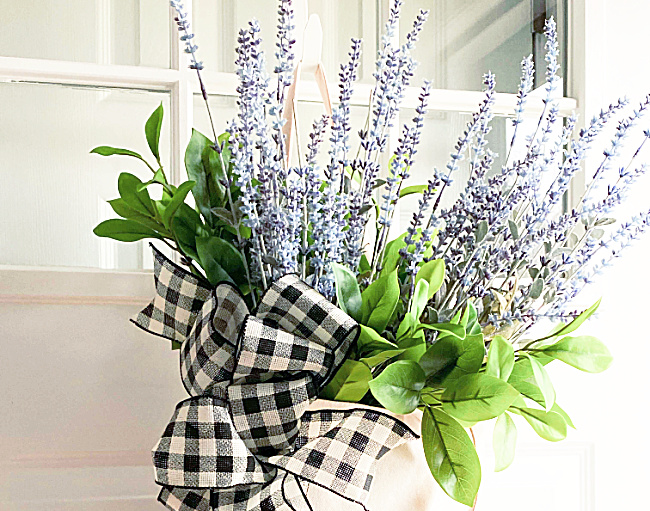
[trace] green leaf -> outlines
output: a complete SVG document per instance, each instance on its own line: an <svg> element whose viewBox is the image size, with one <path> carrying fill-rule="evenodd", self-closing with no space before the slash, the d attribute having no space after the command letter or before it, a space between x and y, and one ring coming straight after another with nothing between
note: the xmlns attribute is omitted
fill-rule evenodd
<svg viewBox="0 0 650 511"><path fill-rule="evenodd" d="M481 220L478 224L475 234L476 243L480 243L485 237L487 235L488 229L488 224L486 220Z"/></svg>
<svg viewBox="0 0 650 511"><path fill-rule="evenodd" d="M108 201L114 212L123 218L135 221L149 228L158 232L162 232L168 234L164 226L148 216L144 215L132 208L128 206L124 200L120 198Z"/></svg>
<svg viewBox="0 0 650 511"><path fill-rule="evenodd" d="M453 337L446 337L435 342L424 354L420 359L419 362L426 375L428 384L435 385L440 385L451 372L457 366L457 362L462 353L462 341Z"/></svg>
<svg viewBox="0 0 650 511"><path fill-rule="evenodd" d="M426 324L422 323L417 326L416 330L426 329L440 331L460 339L464 339L466 337L466 333L465 328L461 325L454 324L450 323L446 323Z"/></svg>
<svg viewBox="0 0 650 511"><path fill-rule="evenodd" d="M393 413L406 414L413 412L418 406L421 392L425 384L425 374L417 362L406 360L401 360L391 364L378 376L369 382L370 389L373 395L381 405Z"/></svg>
<svg viewBox="0 0 650 511"><path fill-rule="evenodd" d="M424 192L428 187L428 185L414 185L406 187L405 187L401 189L399 196L399 198L414 194L420 194Z"/></svg>
<svg viewBox="0 0 650 511"><path fill-rule="evenodd" d="M343 364L321 394L323 398L341 401L356 402L360 401L368 391L369 387L368 384L372 377L371 371L367 365L361 362L348 359Z"/></svg>
<svg viewBox="0 0 650 511"><path fill-rule="evenodd" d="M519 237L518 227L516 223L514 221L510 220L509 219L508 223L511 234L514 240L517 240Z"/></svg>
<svg viewBox="0 0 650 511"><path fill-rule="evenodd" d="M128 206L146 216L155 217L155 208L146 188L138 192L138 187L143 184L136 176L126 172L122 172L118 178L118 189L121 197Z"/></svg>
<svg viewBox="0 0 650 511"><path fill-rule="evenodd" d="M536 299L540 297L542 293L544 285L544 279L540 278L537 278L533 283L530 288L529 292L529 296L534 299Z"/></svg>
<svg viewBox="0 0 650 511"><path fill-rule="evenodd" d="M505 412L497 418L493 434L493 446L495 457L495 472L499 472L509 467L514 460L515 454L517 435L516 425L508 413Z"/></svg>
<svg viewBox="0 0 650 511"><path fill-rule="evenodd" d="M165 226L169 227L172 219L185 200L188 194L195 185L195 181L186 181L180 185L169 202L165 207L162 214L162 220Z"/></svg>
<svg viewBox="0 0 650 511"><path fill-rule="evenodd" d="M423 336L421 337L415 337L400 339L398 343L399 348L405 351L399 357L400 360L419 361L424 354L427 348L427 345Z"/></svg>
<svg viewBox="0 0 650 511"><path fill-rule="evenodd" d="M152 184L158 183L156 184L166 185L168 184L162 167L155 171L152 179L138 186L137 191L141 191L143 190Z"/></svg>
<svg viewBox="0 0 650 511"><path fill-rule="evenodd" d="M152 153L158 162L160 162L159 147L160 134L163 120L163 106L162 101L158 108L154 111L146 122L145 127L145 133L148 145Z"/></svg>
<svg viewBox="0 0 650 511"><path fill-rule="evenodd" d="M240 251L235 248L232 244L225 240L217 237L200 237L196 239L197 251L201 265L205 270L208 279L212 285L216 285L220 282L225 281L230 281L239 284L243 284L247 282L246 276L245 263Z"/></svg>
<svg viewBox="0 0 650 511"><path fill-rule="evenodd" d="M579 315L572 321L566 325L562 325L554 330L551 334L545 337L537 340L540 341L545 340L549 338L562 336L573 332L579 328L585 321L595 313L601 303L601 299L600 299L590 307L584 311Z"/></svg>
<svg viewBox="0 0 650 511"><path fill-rule="evenodd" d="M214 220L210 209L223 206L225 198L225 188L219 181L226 179L217 151L213 149L213 142L196 130L192 130L192 135L185 154L185 165L188 177L196 183L192 191L197 207L210 226L214 226Z"/></svg>
<svg viewBox="0 0 650 511"><path fill-rule="evenodd" d="M142 156L138 153L127 149L111 147L112 146L98 146L90 151L91 154L97 154L103 156L121 155L133 157L138 159L145 163L152 171L154 170Z"/></svg>
<svg viewBox="0 0 650 511"><path fill-rule="evenodd" d="M119 219L111 219L102 222L93 229L94 234L100 237L105 237L125 242L132 242L147 238L151 238L162 239L162 236L153 230L133 220Z"/></svg>
<svg viewBox="0 0 650 511"><path fill-rule="evenodd" d="M532 371L535 382L543 397L544 406L546 411L550 411L555 402L556 393L550 378L543 365L533 357L525 353L524 354L530 361Z"/></svg>
<svg viewBox="0 0 650 511"><path fill-rule="evenodd" d="M367 254L362 254L360 261L359 268L359 272L363 274L364 273L371 271L371 266L366 255Z"/></svg>
<svg viewBox="0 0 650 511"><path fill-rule="evenodd" d="M418 321L424 310L428 301L428 289L429 285L427 281L421 280L417 282L413 296L409 313L414 320L414 323Z"/></svg>
<svg viewBox="0 0 650 511"><path fill-rule="evenodd" d="M428 299L431 299L436 292L440 289L444 281L445 273L445 269L444 260L432 260L422 265L418 271L416 276L415 283L423 279L429 283L428 295Z"/></svg>
<svg viewBox="0 0 650 511"><path fill-rule="evenodd" d="M371 328L364 325L360 325L360 334L357 343L357 350L362 356L377 352L378 351L397 349L397 345L389 341L384 338Z"/></svg>
<svg viewBox="0 0 650 511"><path fill-rule="evenodd" d="M525 408L517 408L518 413L523 416L539 436L549 441L555 442L563 440L567 434L567 424L560 414L552 411L548 412L532 408Z"/></svg>
<svg viewBox="0 0 650 511"><path fill-rule="evenodd" d="M381 276L387 275L394 271L402 260L402 256L399 252L401 249L406 247L405 239L408 233L404 233L397 238L389 242L386 246L384 253L384 257L382 269L380 273Z"/></svg>
<svg viewBox="0 0 650 511"><path fill-rule="evenodd" d="M502 380L483 373L466 375L460 378L447 387L441 397L444 411L465 421L477 421L488 420L498 416L505 412L519 395L519 392L510 385Z"/></svg>
<svg viewBox="0 0 650 511"><path fill-rule="evenodd" d="M192 208L186 204L182 204L177 213L172 219L171 224L171 229L177 242L182 252L187 256L199 262L199 257L196 251L196 237L202 235L202 224L199 214Z"/></svg>
<svg viewBox="0 0 650 511"><path fill-rule="evenodd" d="M479 459L474 446L467 433L459 423L438 408L427 408L424 412L422 424L422 437L425 456L432 475L446 494L456 501L467 506L472 506L476 497L481 481L481 469Z"/></svg>
<svg viewBox="0 0 650 511"><path fill-rule="evenodd" d="M511 343L501 336L497 335L492 340L489 347L488 354L486 372L487 374L501 379L507 382L515 364L515 360L514 349Z"/></svg>
<svg viewBox="0 0 650 511"><path fill-rule="evenodd" d="M468 301L467 308L468 312L469 310L468 319L466 330L469 335L474 335L482 333L481 327L478 321L478 315L476 309L472 303Z"/></svg>
<svg viewBox="0 0 650 511"><path fill-rule="evenodd" d="M568 426L574 429L576 429L576 428L568 414L559 406L556 401L550 411L557 413L562 417Z"/></svg>
<svg viewBox="0 0 650 511"><path fill-rule="evenodd" d="M419 361L429 376L427 380L435 386L443 383L447 385L466 375L477 373L480 369L484 359L485 352L482 333L461 339L450 337L445 337L437 340ZM454 366L450 366L450 359L455 358ZM440 357L440 361L436 361L436 357Z"/></svg>
<svg viewBox="0 0 650 511"><path fill-rule="evenodd" d="M367 287L361 295L362 300L361 317L361 323L369 326L380 333L384 331L397 305L400 295L400 289L398 280L397 269L389 274L382 276Z"/></svg>
<svg viewBox="0 0 650 511"><path fill-rule="evenodd" d="M368 367L373 368L385 362L402 354L407 350L403 349L390 349L392 350L378 351L374 354L370 356L361 358L360 361L366 364Z"/></svg>
<svg viewBox="0 0 650 511"><path fill-rule="evenodd" d="M336 286L336 291L338 306L351 317L357 321L361 320L361 312L362 302L360 289L355 275L346 266L336 263L332 263L331 266L334 274Z"/></svg>
<svg viewBox="0 0 650 511"><path fill-rule="evenodd" d="M610 365L613 359L608 349L601 341L594 337L590 336L580 336L576 337L565 337L559 341L547 347L541 348L542 353L551 357L562 361L580 370L591 373L599 373L607 369Z"/></svg>

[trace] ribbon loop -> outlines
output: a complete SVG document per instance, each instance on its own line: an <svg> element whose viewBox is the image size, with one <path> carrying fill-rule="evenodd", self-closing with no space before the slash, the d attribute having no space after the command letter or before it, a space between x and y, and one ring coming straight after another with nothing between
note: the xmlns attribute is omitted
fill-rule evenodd
<svg viewBox="0 0 650 511"><path fill-rule="evenodd" d="M151 304L136 317L135 323L146 330L181 343L180 355L181 379L191 397L179 403L164 433L152 452L156 482L163 486L158 500L172 511L312 511L301 481L326 487L342 497L362 505L367 499L375 462L399 443L417 437L407 426L387 414L367 408L309 411L310 405L342 364L358 336L360 327L354 320L294 275L287 275L274 282L264 294L256 311L250 314L243 297L232 284L222 283L211 289L198 278L175 265L154 248L157 295Z"/></svg>
<svg viewBox="0 0 650 511"><path fill-rule="evenodd" d="M132 320L139 327L151 333L180 343L184 342L192 329L195 321L205 302L211 295L211 289L208 284L172 262L152 245L154 259L154 276L156 291L156 295L152 302Z"/></svg>

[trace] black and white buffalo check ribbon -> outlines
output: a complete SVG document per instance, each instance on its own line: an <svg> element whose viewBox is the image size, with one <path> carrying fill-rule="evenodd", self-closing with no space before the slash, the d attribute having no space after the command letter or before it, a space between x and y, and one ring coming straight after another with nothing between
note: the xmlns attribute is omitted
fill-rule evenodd
<svg viewBox="0 0 650 511"><path fill-rule="evenodd" d="M156 482L162 486L158 500L173 511L294 511L313 510L306 496L305 483L319 485L363 506L367 499L376 461L394 447L418 436L402 422L376 409L352 407L348 410L308 410L311 403L341 365L358 336L359 326L354 320L294 275L285 275L269 287L254 313L250 313L239 291L227 283L211 287L175 264L154 248L157 297L133 320L140 328L180 343L181 380L191 397L179 403L153 454Z"/></svg>

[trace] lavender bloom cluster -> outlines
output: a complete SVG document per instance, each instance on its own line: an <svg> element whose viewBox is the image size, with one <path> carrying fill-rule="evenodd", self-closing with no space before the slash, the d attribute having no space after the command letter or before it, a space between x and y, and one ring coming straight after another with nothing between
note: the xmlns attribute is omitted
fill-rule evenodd
<svg viewBox="0 0 650 511"><path fill-rule="evenodd" d="M421 11L402 45L394 43L402 0L393 1L375 72L376 82L368 115L367 128L360 133L360 149L356 156L351 155L351 104L361 56L361 41L353 38L348 62L342 65L339 74L339 100L330 119L320 119L314 123L305 159L296 166L290 166L283 134L283 106L286 99L286 89L291 83L294 60L292 31L294 27L290 0L280 2L275 71L277 79L274 88L264 70L264 57L260 49L259 26L254 20L239 35L236 66L239 79L238 117L228 127L236 186L240 187L239 208L251 233L246 250L250 251L253 272L262 286L286 273L297 272L327 297L334 297L333 262L346 264L353 272L358 273L363 251L363 243L380 171L379 156L386 150L388 133L398 113L400 104L413 76L416 65L411 53L427 16L426 11ZM386 183L378 239L385 245L396 201L403 183L406 179L420 140L430 86L426 83L411 126L406 127L390 166L390 177ZM326 138L329 143L327 162L320 168L318 161L319 148ZM380 270L380 262L372 260L376 270Z"/></svg>
<svg viewBox="0 0 650 511"><path fill-rule="evenodd" d="M484 98L461 134L444 169L434 169L426 185L419 189L418 207L401 241L402 285L411 284L403 305L410 303L415 277L423 262L441 258L445 262L446 282L428 303L429 316L447 322L472 301L481 324L514 339L541 317L571 317L568 307L577 293L649 227L650 211L618 225L609 217L647 168L634 163L650 136L648 129L630 162L620 166L623 146L650 108L650 96L628 115L626 99L608 106L576 133L577 118L561 119L557 90L561 82L556 24L552 18L546 22L545 86L540 117L531 124L525 116L536 75L532 55L523 59L513 123L513 134L502 168L494 168L496 156L488 144L496 97L496 79L491 72L484 76ZM423 84L413 119L402 127L393 155L385 155L388 137L417 64L411 55L428 13L421 10L401 46L395 39L403 0L393 0L373 75L375 79L364 128L358 132L358 147L353 151L351 109L360 62L361 41L353 38L348 62L340 66L338 103L331 114L314 121L303 159L292 165L285 145L284 108L295 64L291 0L280 0L273 80L266 72L258 22L253 21L239 33L236 65L238 78L238 114L228 127L236 200L231 206L251 234L237 240L253 276L251 283L262 289L285 273L297 273L327 297L335 299L334 263L346 265L364 287L381 273L395 212L420 144L431 86L430 81ZM567 210L561 203L600 135L616 121L616 131L581 198ZM200 72L187 15L180 0L171 0L178 14L177 22L194 68ZM462 193L446 208L442 199L462 169L468 176ZM390 163L380 180L382 158ZM530 123L532 134L523 135Z"/></svg>
<svg viewBox="0 0 650 511"><path fill-rule="evenodd" d="M494 88L492 77L486 76L486 98L460 138L444 175L436 171L411 222L406 239L416 250L402 250L414 272L425 246L415 241L420 230L430 238L430 228L438 228L431 258L445 259L449 279L444 288L434 297L432 305L440 321L448 321L471 300L479 311L479 319L484 324L491 323L493 331L503 331L509 337L517 337L541 317L572 318L568 308L578 292L647 229L650 217L645 213L615 227L615 220L608 217L624 199L631 187L646 170L645 166L634 167L634 162L646 143L650 131L645 131L643 140L630 161L613 172L621 157L623 144L650 106L648 97L630 114L618 121L613 139L580 199L562 214L560 203L600 134L627 108L628 100L620 100L604 110L575 135L576 118L570 117L562 124L555 92L560 82L556 23L551 19L546 22L546 84L542 110L533 133L522 146L520 126L524 123L525 106L535 77L531 57L524 58L513 123L514 133L509 152L500 171L490 170L495 159L485 142L492 116ZM463 192L451 207L439 210L440 198L467 154L469 177ZM521 156L514 158L513 148L518 148Z"/></svg>

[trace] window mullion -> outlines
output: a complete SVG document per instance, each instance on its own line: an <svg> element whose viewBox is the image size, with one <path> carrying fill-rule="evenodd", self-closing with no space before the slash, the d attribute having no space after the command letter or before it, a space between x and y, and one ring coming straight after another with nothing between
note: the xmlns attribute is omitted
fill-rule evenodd
<svg viewBox="0 0 650 511"><path fill-rule="evenodd" d="M8 57L0 57L0 80L82 85L102 87L118 87L136 89L163 90L170 91L179 79L177 70L136 66L106 65L91 63Z"/></svg>

